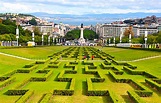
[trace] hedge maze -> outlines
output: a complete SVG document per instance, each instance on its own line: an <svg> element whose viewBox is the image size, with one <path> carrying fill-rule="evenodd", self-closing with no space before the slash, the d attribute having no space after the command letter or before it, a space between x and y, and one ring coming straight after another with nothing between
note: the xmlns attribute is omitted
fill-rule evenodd
<svg viewBox="0 0 161 103"><path fill-rule="evenodd" d="M3 95L3 97L0 97L0 101L2 101L5 103L54 103L73 103L77 102L82 103L98 103L148 103L146 102L153 103L159 103L161 99L160 100L161 94L161 79L152 74L142 70L137 70L137 66L132 65L128 63L120 62L115 61L114 57L102 51L92 47L70 47L59 52L49 56L47 60L42 60L33 62L24 66L24 67L13 70L0 76L0 91ZM92 55L94 55L94 60L90 59ZM90 56L90 58L84 58L84 56Z"/></svg>

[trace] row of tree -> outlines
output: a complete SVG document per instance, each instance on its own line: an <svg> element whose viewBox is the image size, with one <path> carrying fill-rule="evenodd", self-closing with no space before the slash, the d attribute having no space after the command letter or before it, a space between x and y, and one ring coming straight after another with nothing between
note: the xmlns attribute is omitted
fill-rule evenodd
<svg viewBox="0 0 161 103"><path fill-rule="evenodd" d="M154 44L161 43L161 30L160 32L149 35L148 35L147 39L147 43L150 44ZM145 43L145 39L144 41L145 37L144 36L136 37L132 36L131 41L131 43L136 43L134 44L139 43L144 44ZM124 35L124 37L122 37L122 43L128 43L129 41L129 35ZM116 37L115 39L115 43L120 43L120 37ZM110 41L111 39L111 43L114 43L114 38L111 38ZM109 39L108 40L107 38L107 43L109 43Z"/></svg>
<svg viewBox="0 0 161 103"><path fill-rule="evenodd" d="M81 30L80 29L76 29L68 32L67 33L64 38L67 40L70 40L79 39L80 37ZM89 40L98 39L99 35L97 34L95 34L97 33L92 30L86 29L83 31L84 38Z"/></svg>
<svg viewBox="0 0 161 103"><path fill-rule="evenodd" d="M16 21L12 21L8 19L6 20L4 20L0 19L0 41L16 41L16 34L15 36L16 32L16 27L17 29ZM19 43L24 43L24 44L28 42L28 41L32 41L32 32L26 29L25 31L21 26L18 26L19 32ZM42 42L41 37L42 39L41 35L42 35L41 33L37 27L34 27L34 31L33 31L35 35L35 42L39 44L41 44L41 40ZM44 36L44 38L45 40L43 41L47 41L47 36ZM31 20L31 22L33 21L35 20Z"/></svg>

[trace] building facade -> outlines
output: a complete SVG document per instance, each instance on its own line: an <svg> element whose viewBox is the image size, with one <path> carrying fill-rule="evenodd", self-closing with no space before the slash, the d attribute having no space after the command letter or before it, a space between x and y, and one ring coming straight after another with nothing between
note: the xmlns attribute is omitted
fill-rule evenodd
<svg viewBox="0 0 161 103"><path fill-rule="evenodd" d="M128 25L124 24L114 24L116 25L110 24L106 24L101 26L99 26L101 27L97 29L96 27L96 33L97 31L100 35L100 37L105 38L113 37L117 37L122 36L126 28L128 28Z"/></svg>
<svg viewBox="0 0 161 103"><path fill-rule="evenodd" d="M136 37L145 35L145 31L147 31L149 35L150 34L157 33L158 31L157 27L133 27L134 36Z"/></svg>

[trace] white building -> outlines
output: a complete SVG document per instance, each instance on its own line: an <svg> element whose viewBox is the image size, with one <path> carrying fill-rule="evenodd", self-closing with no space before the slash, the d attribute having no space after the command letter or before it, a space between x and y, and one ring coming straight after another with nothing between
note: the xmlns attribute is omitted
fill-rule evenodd
<svg viewBox="0 0 161 103"><path fill-rule="evenodd" d="M149 32L147 33L150 34L157 33L158 31L157 27L146 27L148 28L144 27L133 27L134 36L136 37L140 36L145 35L145 31Z"/></svg>
<svg viewBox="0 0 161 103"><path fill-rule="evenodd" d="M100 37L104 38L113 37L120 37L118 36L123 35L123 33L125 30L125 28L128 28L128 25L124 24L114 24L116 25L110 24L105 24L99 27L101 28L97 29L96 27L96 32L99 32L100 36Z"/></svg>

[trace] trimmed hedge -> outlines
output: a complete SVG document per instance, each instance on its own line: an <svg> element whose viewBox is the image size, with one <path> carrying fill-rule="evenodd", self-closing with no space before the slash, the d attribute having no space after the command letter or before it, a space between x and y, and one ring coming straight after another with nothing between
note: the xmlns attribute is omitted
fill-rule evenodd
<svg viewBox="0 0 161 103"><path fill-rule="evenodd" d="M43 77L32 77L31 76L30 81L46 81L53 72L53 70L51 70Z"/></svg>
<svg viewBox="0 0 161 103"><path fill-rule="evenodd" d="M133 75L144 75L145 73L145 71L141 70L132 70L131 68L124 66L123 69L129 73Z"/></svg>
<svg viewBox="0 0 161 103"><path fill-rule="evenodd" d="M51 70L39 70L35 73L47 73Z"/></svg>
<svg viewBox="0 0 161 103"><path fill-rule="evenodd" d="M141 97L148 97L152 96L153 92L143 85L136 81L132 80L131 80L130 84L132 84L137 90L134 91Z"/></svg>
<svg viewBox="0 0 161 103"><path fill-rule="evenodd" d="M58 76L58 81L65 82L71 82L72 78L63 78L64 73L65 75L65 70L63 70L63 72L62 70Z"/></svg>
<svg viewBox="0 0 161 103"><path fill-rule="evenodd" d="M35 62L31 62L33 63L27 64L23 67L25 68L29 68L35 65Z"/></svg>
<svg viewBox="0 0 161 103"><path fill-rule="evenodd" d="M122 65L126 66L127 64L128 63L120 62L115 61L117 60L112 59L112 63L116 64L117 65Z"/></svg>
<svg viewBox="0 0 161 103"><path fill-rule="evenodd" d="M118 97L115 93L110 90L108 90L109 95L112 102L115 103L121 103L118 98Z"/></svg>
<svg viewBox="0 0 161 103"><path fill-rule="evenodd" d="M145 103L145 101L144 101L133 91L127 91L128 94L131 99L136 103Z"/></svg>
<svg viewBox="0 0 161 103"><path fill-rule="evenodd" d="M61 62L55 62L53 63L51 65L51 63L47 66L50 68L58 68Z"/></svg>
<svg viewBox="0 0 161 103"><path fill-rule="evenodd" d="M8 91L3 94L10 95L23 95L29 90L8 90Z"/></svg>
<svg viewBox="0 0 161 103"><path fill-rule="evenodd" d="M108 95L108 91L106 90L88 90L87 95L88 96L107 96Z"/></svg>
<svg viewBox="0 0 161 103"><path fill-rule="evenodd" d="M93 65L93 63L86 60L83 60L82 63L84 65Z"/></svg>
<svg viewBox="0 0 161 103"><path fill-rule="evenodd" d="M104 78L102 73L98 71L97 74L99 78L91 78L91 81L94 82L104 82L105 80L105 78Z"/></svg>
<svg viewBox="0 0 161 103"><path fill-rule="evenodd" d="M8 77L0 77L0 81L4 81L5 80L10 78Z"/></svg>
<svg viewBox="0 0 161 103"><path fill-rule="evenodd" d="M89 70L88 66L85 66L85 74L97 74L97 71L95 70Z"/></svg>
<svg viewBox="0 0 161 103"><path fill-rule="evenodd" d="M101 63L102 68L105 69L110 69L114 67L104 64L106 63Z"/></svg>
<svg viewBox="0 0 161 103"><path fill-rule="evenodd" d="M13 89L17 89L23 86L29 82L30 80L30 78L28 78L23 81L14 86Z"/></svg>
<svg viewBox="0 0 161 103"><path fill-rule="evenodd" d="M72 79L70 85L69 89L59 90L57 90L57 89L53 91L53 94L56 95L63 95L70 96L74 94L75 80L76 79Z"/></svg>
<svg viewBox="0 0 161 103"><path fill-rule="evenodd" d="M107 59L106 58L104 64L107 65L111 65L111 61Z"/></svg>
<svg viewBox="0 0 161 103"><path fill-rule="evenodd" d="M30 81L46 81L46 78L44 77L32 77L31 76Z"/></svg>
<svg viewBox="0 0 161 103"><path fill-rule="evenodd" d="M150 73L146 72L144 74L145 77L150 78L157 78L157 77Z"/></svg>
<svg viewBox="0 0 161 103"><path fill-rule="evenodd" d="M38 103L48 103L50 99L52 96L52 94L50 93L46 94L43 95Z"/></svg>
<svg viewBox="0 0 161 103"><path fill-rule="evenodd" d="M114 75L116 74L111 71L109 71L109 75L118 83L128 83L132 80L130 79L119 78L117 75Z"/></svg>
<svg viewBox="0 0 161 103"><path fill-rule="evenodd" d="M74 90L70 90L66 89L67 90L63 89L65 90L54 90L53 93L55 95L63 95L70 96L74 94Z"/></svg>
<svg viewBox="0 0 161 103"><path fill-rule="evenodd" d="M122 75L124 72L123 71L118 69L114 67L111 68L116 75Z"/></svg>
<svg viewBox="0 0 161 103"><path fill-rule="evenodd" d="M4 74L4 76L10 76L14 75L17 71L18 70L12 70L14 71L10 71Z"/></svg>
<svg viewBox="0 0 161 103"><path fill-rule="evenodd" d="M35 64L44 64L45 62L45 60L38 60L40 61L36 61Z"/></svg>
<svg viewBox="0 0 161 103"><path fill-rule="evenodd" d="M28 73L37 68L38 66L39 65L35 65L27 69L17 69L17 73Z"/></svg>
<svg viewBox="0 0 161 103"><path fill-rule="evenodd" d="M5 80L0 84L0 88L7 86L7 85L12 83L16 78L14 77L10 77L10 78Z"/></svg>
<svg viewBox="0 0 161 103"><path fill-rule="evenodd" d="M88 66L89 69L97 69L97 66Z"/></svg>
<svg viewBox="0 0 161 103"><path fill-rule="evenodd" d="M72 70L65 70L65 74L76 74L77 72L78 71Z"/></svg>
<svg viewBox="0 0 161 103"><path fill-rule="evenodd" d="M53 71L54 70L50 70L44 77L47 79L52 75Z"/></svg>
<svg viewBox="0 0 161 103"><path fill-rule="evenodd" d="M34 93L34 91L32 90L27 91L20 99L17 99L19 100L15 102L17 103L25 103Z"/></svg>
<svg viewBox="0 0 161 103"><path fill-rule="evenodd" d="M153 88L158 89L156 90L161 91L161 84L158 83L154 80L149 79L145 79L145 82L150 86ZM158 80L159 80L159 79L158 78Z"/></svg>

